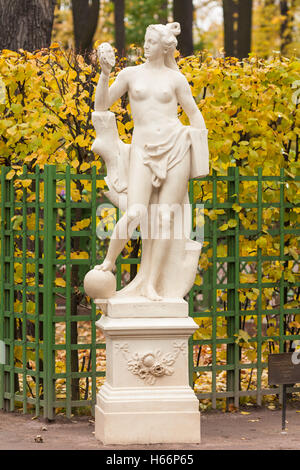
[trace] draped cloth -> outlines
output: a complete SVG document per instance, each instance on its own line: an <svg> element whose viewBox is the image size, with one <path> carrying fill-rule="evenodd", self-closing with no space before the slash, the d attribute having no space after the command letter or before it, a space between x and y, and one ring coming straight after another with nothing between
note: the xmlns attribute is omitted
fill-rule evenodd
<svg viewBox="0 0 300 470"><path fill-rule="evenodd" d="M102 156L105 161L107 169L107 175L106 180L109 190L106 194L111 201L122 210L127 210L127 191L130 156L132 152L138 152L141 156L145 165L150 168L152 175L152 184L155 189L151 196L149 206L157 204L159 189L167 177L168 171L190 154L190 178L194 178L207 175L209 171L209 156L207 138L207 129L200 130L189 126L183 126L179 121L170 134L157 144L145 143L144 149L134 144L124 144L119 138L114 115L108 111L104 112L93 112L92 117L93 123L96 130L96 139L91 149ZM202 243L190 239L191 222L188 192L187 190L181 204L181 237L169 240L168 249L163 261L157 281L157 292L164 298L181 298L189 291L193 284L195 277ZM142 254L140 268L135 278L124 288L117 292L116 296L140 296L148 280L151 266L151 254L154 242L159 244L159 240L149 238L153 221L149 210L140 224L142 239Z"/></svg>
<svg viewBox="0 0 300 470"><path fill-rule="evenodd" d="M179 123L163 141L158 144L144 144L144 156L143 158L144 164L150 168L152 173L152 183L154 187L160 187L167 176L167 172L178 163L183 160L187 152L191 149L191 174L191 178L204 175L209 173L208 160L208 149L206 145L207 139L207 129L200 130L188 126L184 126ZM201 161L199 158L199 153L201 156Z"/></svg>

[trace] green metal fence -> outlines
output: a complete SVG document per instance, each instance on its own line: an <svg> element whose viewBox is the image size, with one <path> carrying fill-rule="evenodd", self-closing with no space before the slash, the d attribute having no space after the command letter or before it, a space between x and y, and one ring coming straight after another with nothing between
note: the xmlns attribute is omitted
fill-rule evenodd
<svg viewBox="0 0 300 470"><path fill-rule="evenodd" d="M88 174L78 174L68 165L64 173L57 172L56 166L46 165L42 172L37 166L34 173L28 173L24 165L22 174L11 177L11 168L1 166L0 338L5 344L5 364L0 364L0 409L12 410L22 405L24 413L32 411L50 419L60 410L69 416L80 407L94 408L97 390L103 382L105 374L105 342L94 322L99 316L93 303L86 302L82 285L85 272L101 262L107 249L107 241L98 240L96 229L100 219L96 208L105 201L103 175L98 175L94 166ZM290 183L299 187L300 177L291 177L282 169L279 176L263 176L261 167L255 176L242 176L238 167L231 167L226 175L218 175L214 170L211 176L190 182L190 199L194 211L196 204L203 204L205 212L204 236L205 240L196 283L187 297L190 313L199 325L199 329L190 341L190 376L199 400L210 400L214 409L221 399L238 406L243 397L255 396L257 404L261 403L264 395L280 394L280 388L269 388L267 384L266 364L268 352L282 352L292 348L295 340L300 340L299 304L300 290L300 271L296 245L299 241L299 200L290 203L284 192ZM123 287L135 273L139 258L139 244L137 243L119 257L117 263L117 287ZM264 234L270 238L272 252L268 254L264 248ZM254 221L246 229L241 215L249 217L250 212ZM243 185L251 186L249 201ZM246 246L253 246L253 253L244 253ZM269 223L266 227L264 211L268 211ZM300 392L296 384L289 391ZM272 271L281 273L275 280Z"/></svg>
<svg viewBox="0 0 300 470"><path fill-rule="evenodd" d="M208 277L201 288L194 286L190 294L190 315L199 319L208 318L211 326L210 338L193 339L194 350L198 344L198 356L192 365L201 382L206 373L211 375L210 388L207 392L196 391L199 399L211 398L213 408L217 407L217 399L224 398L238 407L242 397L255 396L257 404L261 404L264 395L282 394L281 388L269 388L267 382L267 357L269 352L282 352L293 349L294 341L299 340L299 321L294 323L297 328L289 327L300 312L300 284L298 255L292 252L294 257L285 249L292 239L296 242L299 251L300 220L299 213L299 196L296 204L289 202L285 196L285 188L292 182L299 188L300 177L292 178L288 177L282 168L279 176L263 176L261 167L255 176L240 176L238 167L228 168L228 176L219 176L214 173L211 178L212 190L212 199L204 204L209 209L222 209L226 212L224 219L236 221L236 225L224 231L220 230L220 223L216 220L205 225L205 239L210 242L212 266ZM264 255L259 244L251 256L241 253L240 243L242 236L244 246L256 240L263 234L267 234L277 244L270 254L266 249ZM241 227L238 211L232 209L236 204L253 214L254 224L248 228ZM256 202L247 202L247 196L240 200L241 186L252 182ZM271 263L283 268L278 280L267 279L264 272ZM240 291L252 292L257 288L255 305L249 308L247 302L241 302ZM207 309L197 301L195 295L200 289L210 293ZM204 347L209 347L211 352L209 364L199 365L199 358ZM263 210L272 211L271 222L267 228L263 223ZM227 246L227 256L218 256L217 249L222 244ZM243 278L254 264L254 275L248 280ZM291 279L285 279L285 272L287 268L296 274ZM226 372L225 381L218 383L218 377ZM271 200L265 196L267 190L274 192ZM248 355L252 360L243 355L246 346L250 350ZM300 388L292 387L288 391L299 392ZM220 202L221 193L226 194L224 202ZM226 291L226 302L222 301L222 295ZM201 327L198 331L198 337L201 337ZM243 380L242 373L246 374L246 380ZM270 321L277 326L270 327ZM218 354L222 349L225 355Z"/></svg>

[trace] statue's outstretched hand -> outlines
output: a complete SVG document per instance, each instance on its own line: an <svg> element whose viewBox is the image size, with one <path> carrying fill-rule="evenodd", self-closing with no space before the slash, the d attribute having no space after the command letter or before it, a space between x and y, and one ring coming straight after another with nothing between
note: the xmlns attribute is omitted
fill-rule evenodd
<svg viewBox="0 0 300 470"><path fill-rule="evenodd" d="M97 52L102 72L106 75L109 75L111 71L115 64L115 56L114 51L110 44L108 43L103 43L98 47Z"/></svg>

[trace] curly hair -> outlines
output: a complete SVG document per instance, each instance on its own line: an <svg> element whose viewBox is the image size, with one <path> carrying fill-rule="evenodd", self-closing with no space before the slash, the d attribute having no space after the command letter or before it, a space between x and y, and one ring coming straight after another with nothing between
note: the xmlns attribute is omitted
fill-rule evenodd
<svg viewBox="0 0 300 470"><path fill-rule="evenodd" d="M152 24L147 27L146 32L150 31L154 31L158 33L164 50L165 58L165 65L168 67L178 71L178 67L174 58L174 52L178 43L176 37L176 36L180 34L181 29L180 28L180 24L176 22L172 22L174 23L169 23L165 25L161 24Z"/></svg>

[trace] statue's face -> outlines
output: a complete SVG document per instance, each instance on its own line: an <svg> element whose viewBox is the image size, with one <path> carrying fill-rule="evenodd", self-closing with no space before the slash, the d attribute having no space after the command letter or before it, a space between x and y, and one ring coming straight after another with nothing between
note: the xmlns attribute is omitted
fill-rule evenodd
<svg viewBox="0 0 300 470"><path fill-rule="evenodd" d="M150 30L146 32L144 44L144 55L146 59L154 59L158 57L162 54L163 54L162 46L159 33L153 30Z"/></svg>

